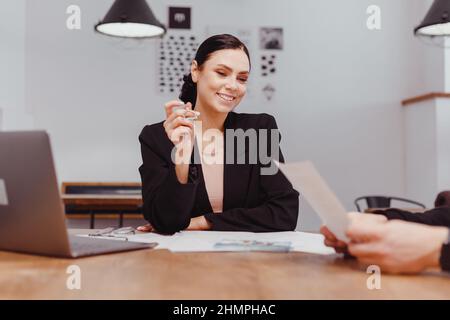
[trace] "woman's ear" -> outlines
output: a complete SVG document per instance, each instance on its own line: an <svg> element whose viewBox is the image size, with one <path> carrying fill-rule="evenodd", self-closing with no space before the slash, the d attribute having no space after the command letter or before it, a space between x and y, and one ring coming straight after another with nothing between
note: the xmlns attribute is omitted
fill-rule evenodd
<svg viewBox="0 0 450 320"><path fill-rule="evenodd" d="M191 76L194 83L197 83L198 79L198 75L199 71L197 61L195 60L193 60L191 66Z"/></svg>

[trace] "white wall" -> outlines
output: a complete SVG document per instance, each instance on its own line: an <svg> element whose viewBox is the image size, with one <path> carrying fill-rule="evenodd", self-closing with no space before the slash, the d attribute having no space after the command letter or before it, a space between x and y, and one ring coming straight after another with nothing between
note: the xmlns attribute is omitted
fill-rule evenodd
<svg viewBox="0 0 450 320"><path fill-rule="evenodd" d="M437 179L437 193L446 190L450 190L450 118L450 101L447 99L437 99L436 104L436 127L437 131L436 133L437 141L436 145L437 153L437 170L438 174Z"/></svg>
<svg viewBox="0 0 450 320"><path fill-rule="evenodd" d="M1 0L0 9L2 16L0 20L0 31L1 35L0 48L0 130L15 130L32 128L33 124L32 118L25 106L25 37L26 31L25 8L25 0Z"/></svg>
<svg viewBox="0 0 450 320"><path fill-rule="evenodd" d="M439 149L438 145L441 141L438 132L442 130L438 124L439 119L437 116L438 112L438 108L435 100L428 100L407 106L404 111L405 115L405 133L407 138L405 142L406 160L405 166L406 174L406 196L410 198L425 204L428 207L432 206L438 191L439 171Z"/></svg>
<svg viewBox="0 0 450 320"><path fill-rule="evenodd" d="M258 26L282 26L285 34L285 49L279 56L278 75L274 82L278 91L274 103L264 103L257 89L238 107L237 112L269 112L276 117L283 136L282 147L288 161L312 159L349 210L353 209L352 200L357 196L374 193L404 195L404 123L400 100L443 85L443 79L437 79L430 70L440 68L444 61L442 51L428 48L413 37L412 30L425 15L424 1L420 0L341 0L280 0L176 1L148 1L156 15L165 23L168 5L193 5L193 32L200 36L205 35L205 28L210 25L247 27L254 31L253 40L256 45ZM163 120L163 103L172 97L157 95L155 91L155 55L157 41L136 44L114 40L94 33L93 26L107 12L112 0L42 0L27 2L26 57L26 107L33 112L35 127L48 130L52 138L59 180L106 181L139 181L138 169L141 161L137 137L143 125ZM70 31L65 27L66 9L69 4L78 4L82 11L82 31ZM370 32L366 27L366 8L372 4L380 5L382 14L382 30ZM303 229L317 229L319 221L309 209L302 208L300 224ZM255 44L251 48L254 64L253 87L258 88L264 83L258 77L258 48Z"/></svg>
<svg viewBox="0 0 450 320"><path fill-rule="evenodd" d="M429 208L434 207L434 202L438 193L444 190L450 190L450 151L448 147L450 144L450 100L443 98L437 98L408 105L405 109L405 132L407 138L405 142L406 158L406 194L409 198L414 199L423 203Z"/></svg>
<svg viewBox="0 0 450 320"><path fill-rule="evenodd" d="M422 39L416 39L421 45L422 50L419 52L419 60L417 61L418 67L422 69L423 76L421 79L421 86L419 91L413 96L415 96L431 92L442 92L449 89L448 76L445 76L449 73L446 70L450 71L450 59L448 50L444 50L442 41L438 40ZM418 3L418 10L422 12L418 21L417 25L421 22L430 8L434 0L423 0Z"/></svg>

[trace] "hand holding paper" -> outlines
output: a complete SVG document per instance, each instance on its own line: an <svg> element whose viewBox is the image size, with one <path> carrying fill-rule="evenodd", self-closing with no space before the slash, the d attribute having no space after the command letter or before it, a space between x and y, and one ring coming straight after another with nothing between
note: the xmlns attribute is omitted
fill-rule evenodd
<svg viewBox="0 0 450 320"><path fill-rule="evenodd" d="M347 229L348 225L347 211L337 197L318 172L312 163L308 161L284 164L275 161L275 163L297 191L301 193L316 213L318 214L322 221L337 238L344 241L349 241L345 233Z"/></svg>
<svg viewBox="0 0 450 320"><path fill-rule="evenodd" d="M348 212L349 228L360 230L362 228L366 225L371 226L379 224L383 224L387 222L387 218L382 215L370 214L362 214L358 212ZM320 230L325 238L324 242L326 246L334 248L337 253L348 253L348 247L346 242L340 240L329 230L327 226L322 226ZM350 236L351 243L358 243L366 241L363 237L356 238Z"/></svg>

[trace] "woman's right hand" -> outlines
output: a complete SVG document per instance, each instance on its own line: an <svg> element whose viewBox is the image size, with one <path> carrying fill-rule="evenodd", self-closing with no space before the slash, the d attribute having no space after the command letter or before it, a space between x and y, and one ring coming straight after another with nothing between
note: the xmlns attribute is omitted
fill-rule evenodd
<svg viewBox="0 0 450 320"><path fill-rule="evenodd" d="M194 130L193 123L185 119L185 117L189 117L194 115L191 103L187 103L185 110L179 109L173 111L174 107L178 107L184 103L178 100L174 100L165 104L166 118L163 124L166 133L169 139L173 142L176 147L180 147L180 143L189 142L193 145L194 137Z"/></svg>
<svg viewBox="0 0 450 320"><path fill-rule="evenodd" d="M185 109L178 108L175 111L174 108L184 104L177 100L168 102L165 106L166 118L163 125L167 135L174 145L171 156L172 160L175 165L175 169L178 181L183 184L188 183L189 165L194 146L194 141L195 137L194 132L194 126L193 122L186 119L185 117L189 117L194 118L198 115L192 109L192 104L188 102L185 106Z"/></svg>

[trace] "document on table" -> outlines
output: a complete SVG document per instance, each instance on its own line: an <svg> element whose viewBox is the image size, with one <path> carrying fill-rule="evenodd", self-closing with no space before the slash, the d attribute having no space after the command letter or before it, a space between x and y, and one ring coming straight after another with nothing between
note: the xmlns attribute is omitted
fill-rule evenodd
<svg viewBox="0 0 450 320"><path fill-rule="evenodd" d="M157 242L158 246L154 249L167 249L173 252L212 252L235 251L252 251L252 248L256 248L255 251L279 251L280 245L285 245L289 243L290 247L289 252L303 252L326 255L335 253L333 249L326 247L323 243L323 236L319 234L300 232L276 232L262 233L240 232L199 231L198 231L182 231L169 236L152 233L144 233L128 236L128 241L146 243ZM240 243L240 248L222 245L229 242ZM242 249L242 244L251 242L250 249ZM264 249L258 250L257 247L263 245ZM270 246L273 246L274 250L270 250Z"/></svg>

